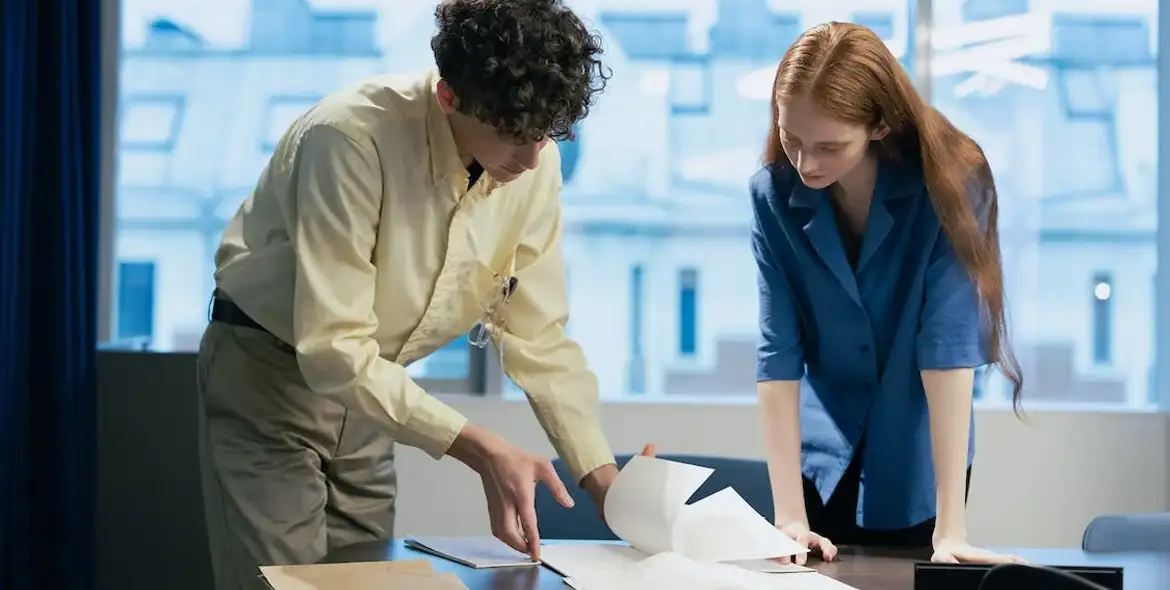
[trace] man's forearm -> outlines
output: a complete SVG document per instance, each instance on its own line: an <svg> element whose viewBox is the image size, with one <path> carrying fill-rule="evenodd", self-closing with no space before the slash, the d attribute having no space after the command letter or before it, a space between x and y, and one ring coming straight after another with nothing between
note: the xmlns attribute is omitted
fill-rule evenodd
<svg viewBox="0 0 1170 590"><path fill-rule="evenodd" d="M937 516L934 537L965 538L967 533L965 516L966 492L966 475L974 378L974 369L922 370L922 378L928 404L929 423L936 484Z"/></svg>
<svg viewBox="0 0 1170 590"><path fill-rule="evenodd" d="M448 405L427 393L412 380L403 366L378 356L376 343L370 338L344 336L320 340L326 343L313 346L302 344L298 353L298 364L303 377L314 392L333 397L348 408L369 417L400 444L418 448L437 460L445 454L466 423L466 418Z"/></svg>
<svg viewBox="0 0 1170 590"><path fill-rule="evenodd" d="M505 371L527 396L536 418L576 482L583 485L585 478L599 468L616 462L600 424L598 386L595 374L589 370L579 346L561 332L555 336L542 338L540 343L524 340L508 335L504 346L508 353L504 355Z"/></svg>

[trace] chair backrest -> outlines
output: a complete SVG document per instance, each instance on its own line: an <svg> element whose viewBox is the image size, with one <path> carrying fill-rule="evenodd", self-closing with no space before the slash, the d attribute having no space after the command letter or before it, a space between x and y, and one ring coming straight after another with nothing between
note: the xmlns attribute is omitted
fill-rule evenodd
<svg viewBox="0 0 1170 590"><path fill-rule="evenodd" d="M616 540L615 536L601 519L586 492L578 486L559 459L553 462L558 474L576 503L576 508L567 509L559 505L544 486L538 486L536 497L536 510L542 539ZM689 503L702 499L724 488L731 487L753 508L771 522L773 515L772 498L766 465L765 461L690 455L659 455L659 458L697 465L713 469L714 473L692 497ZM630 459L631 455L621 455L616 458L619 469Z"/></svg>
<svg viewBox="0 0 1170 590"><path fill-rule="evenodd" d="M1091 552L1128 552L1137 551L1170 552L1170 513L1150 513L1146 514L1112 515L1098 517L1089 523L1084 532L1082 540L1082 549Z"/></svg>
<svg viewBox="0 0 1170 590"><path fill-rule="evenodd" d="M1033 589L1056 590L1108 590L1103 587L1070 573L1055 569L1041 566L1020 564L1001 564L991 568L984 577L980 585L980 590L1014 590Z"/></svg>

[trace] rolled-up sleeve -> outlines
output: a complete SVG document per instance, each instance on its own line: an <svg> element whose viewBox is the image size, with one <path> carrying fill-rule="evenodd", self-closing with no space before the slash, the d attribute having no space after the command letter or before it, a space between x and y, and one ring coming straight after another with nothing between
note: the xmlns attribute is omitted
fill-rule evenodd
<svg viewBox="0 0 1170 590"><path fill-rule="evenodd" d="M542 194L533 197L543 203L537 215L529 224L516 255L517 288L506 309L506 330L502 337L504 371L526 395L538 420L561 459L577 482L599 467L614 462L614 457L600 424L599 411L598 379L590 369L580 346L567 335L568 307L564 261L561 249L562 221L559 165L556 172L542 171L548 177L537 184ZM555 164L556 153L546 150L544 168Z"/></svg>
<svg viewBox="0 0 1170 590"><path fill-rule="evenodd" d="M343 404L374 418L395 441L419 448L436 459L445 454L467 421L461 414L425 392L411 380L403 366L382 358L374 334L378 325L374 310L376 268L371 261L381 209L383 180L376 150L371 141L356 139L331 126L315 126L306 131L297 150L294 173L295 211L289 212L296 260L293 312L293 336L299 365L308 386L317 393L336 396Z"/></svg>
<svg viewBox="0 0 1170 590"><path fill-rule="evenodd" d="M920 370L940 370L979 367L990 363L990 352L988 348L989 325L975 282L956 256L952 243L940 229L940 235L931 253L925 276L925 298L917 341L917 355ZM969 198L981 229L986 230L993 195L973 183L969 191Z"/></svg>
<svg viewBox="0 0 1170 590"><path fill-rule="evenodd" d="M770 250L768 234L775 236L781 231L777 222L766 218L773 213L767 204L770 183L760 183L757 179L752 182L753 217L751 231L751 247L757 265L759 338L756 365L757 382L785 380L800 380L804 375L804 362L801 330L798 313L783 269Z"/></svg>

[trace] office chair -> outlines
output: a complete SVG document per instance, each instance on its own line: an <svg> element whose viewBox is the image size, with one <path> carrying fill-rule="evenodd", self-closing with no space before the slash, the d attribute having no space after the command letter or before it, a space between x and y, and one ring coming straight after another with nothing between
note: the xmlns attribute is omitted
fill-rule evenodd
<svg viewBox="0 0 1170 590"><path fill-rule="evenodd" d="M1090 552L1129 552L1134 551L1157 552L1170 552L1170 513L1149 513L1147 514L1111 515L1098 517L1091 521L1084 531L1082 542L1082 550Z"/></svg>
<svg viewBox="0 0 1170 590"><path fill-rule="evenodd" d="M559 476L576 504L576 508L568 509L561 506L543 485L537 485L535 503L541 539L572 539L610 541L618 539L601 519L588 494L575 482L560 459L553 462ZM658 455L659 458L711 468L715 471L687 503L692 503L708 496L724 488L731 487L754 509L771 522L773 515L772 498L766 463L761 460L752 460L692 455ZM616 458L619 470L629 461L631 455L621 455Z"/></svg>
<svg viewBox="0 0 1170 590"><path fill-rule="evenodd" d="M980 585L981 590L1108 590L1102 586L1088 581L1073 574L1041 566L1018 564L1000 564L991 568L984 577Z"/></svg>

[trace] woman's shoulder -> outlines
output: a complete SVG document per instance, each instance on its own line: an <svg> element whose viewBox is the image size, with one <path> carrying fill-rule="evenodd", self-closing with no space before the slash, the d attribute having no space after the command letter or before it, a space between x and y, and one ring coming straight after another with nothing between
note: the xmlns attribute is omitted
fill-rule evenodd
<svg viewBox="0 0 1170 590"><path fill-rule="evenodd" d="M753 175L750 180L750 188L753 204L756 208L775 209L787 206L788 199L799 180L794 168L788 163L773 162L766 164Z"/></svg>

